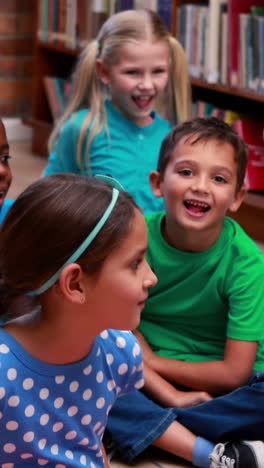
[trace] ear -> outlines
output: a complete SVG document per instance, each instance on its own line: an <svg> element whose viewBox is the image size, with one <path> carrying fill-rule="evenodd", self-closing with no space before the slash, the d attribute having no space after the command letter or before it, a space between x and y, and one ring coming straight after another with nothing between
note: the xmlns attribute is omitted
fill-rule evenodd
<svg viewBox="0 0 264 468"><path fill-rule="evenodd" d="M82 269L80 265L76 263L71 263L64 268L60 274L59 283L61 291L64 296L68 301L79 305L84 304L86 298L85 294L84 281L84 274Z"/></svg>
<svg viewBox="0 0 264 468"><path fill-rule="evenodd" d="M96 62L96 67L97 73L99 77L103 84L107 85L107 83L108 85L110 80L109 77L109 71L103 64L101 59L97 59Z"/></svg>
<svg viewBox="0 0 264 468"><path fill-rule="evenodd" d="M239 191L240 192L237 192L233 201L229 208L230 213L231 212L235 212L238 210L242 203L246 195L247 191L246 187L244 184Z"/></svg>
<svg viewBox="0 0 264 468"><path fill-rule="evenodd" d="M163 197L163 191L162 189L163 185L160 177L160 173L157 171L152 171L149 176L149 179L153 194L157 197Z"/></svg>

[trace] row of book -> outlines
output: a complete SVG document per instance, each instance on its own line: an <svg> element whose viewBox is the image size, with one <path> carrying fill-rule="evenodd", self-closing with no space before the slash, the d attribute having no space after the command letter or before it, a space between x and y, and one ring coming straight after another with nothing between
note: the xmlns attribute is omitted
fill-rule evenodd
<svg viewBox="0 0 264 468"><path fill-rule="evenodd" d="M246 184L249 191L264 192L264 119L256 119L231 110L221 109L208 102L198 100L193 103L192 112L193 116L206 117L214 116L223 120L230 125L232 125L237 132L243 139L248 146L249 154L249 160L246 175Z"/></svg>
<svg viewBox="0 0 264 468"><path fill-rule="evenodd" d="M108 17L116 12L129 9L148 8L158 12L162 16L170 30L171 24L170 25L171 16L172 0L39 0L38 5L38 13L37 36L40 41L56 43L69 48L81 48L86 45L89 40L95 38L101 26Z"/></svg>
<svg viewBox="0 0 264 468"><path fill-rule="evenodd" d="M179 38L186 52L191 75L197 78L204 79L210 83L220 83L233 87L245 88L264 93L264 0L209 0L208 5L184 4L179 8L178 25Z"/></svg>
<svg viewBox="0 0 264 468"><path fill-rule="evenodd" d="M246 177L246 182L249 190L260 191L264 191L264 141L263 137L264 127L264 119L254 119L230 110L221 109L208 102L198 100L193 102L192 112L193 116L205 117L214 116L223 120L234 127L238 133L244 140L248 146L249 152L249 160ZM58 77L44 76L44 83L47 99L49 104L52 117L55 123L65 110L70 89L70 81Z"/></svg>
<svg viewBox="0 0 264 468"><path fill-rule="evenodd" d="M65 79L60 77L50 76L43 76L44 85L52 119L54 123L58 120L65 110L70 91L70 80Z"/></svg>

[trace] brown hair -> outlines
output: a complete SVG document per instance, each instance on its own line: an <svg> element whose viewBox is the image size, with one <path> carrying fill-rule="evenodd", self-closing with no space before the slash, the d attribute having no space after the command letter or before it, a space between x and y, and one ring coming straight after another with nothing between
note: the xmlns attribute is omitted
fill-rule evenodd
<svg viewBox="0 0 264 468"><path fill-rule="evenodd" d="M224 122L224 121L214 117L202 118L198 117L180 124L173 128L163 141L160 151L157 170L159 171L161 178L163 178L166 168L171 158L174 149L179 142L181 140L185 137L191 145L195 145L197 142L204 141L216 140L219 144L228 143L233 147L235 154L235 160L237 163L237 184L236 191L238 192L241 188L244 182L248 159L248 151L247 146L243 140L231 126Z"/></svg>
<svg viewBox="0 0 264 468"><path fill-rule="evenodd" d="M112 199L112 187L104 182L91 177L85 177L67 173L53 175L40 179L32 184L20 195L11 208L0 231L0 277L1 281L0 298L6 298L6 304L11 304L13 299L37 288L56 272L81 244L101 218ZM129 233L136 206L131 196L125 192L120 192L115 206L106 223L87 249L77 261L88 275L98 273L108 255L115 250Z"/></svg>

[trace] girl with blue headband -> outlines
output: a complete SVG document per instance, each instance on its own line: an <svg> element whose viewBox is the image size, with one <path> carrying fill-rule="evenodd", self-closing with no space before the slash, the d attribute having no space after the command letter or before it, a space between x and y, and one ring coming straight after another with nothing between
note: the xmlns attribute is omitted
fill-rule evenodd
<svg viewBox="0 0 264 468"><path fill-rule="evenodd" d="M27 466L45 465L54 468L91 466L102 467L105 461L102 440L108 414L117 396L143 386L141 349L134 335L129 331L138 325L141 311L148 296L148 288L156 284L156 278L145 260L147 245L147 232L143 216L129 195L105 181L69 174L58 174L37 180L21 194L11 208L2 227L0 239L0 291L1 315L7 321L0 328L0 415L1 421L0 466Z"/></svg>

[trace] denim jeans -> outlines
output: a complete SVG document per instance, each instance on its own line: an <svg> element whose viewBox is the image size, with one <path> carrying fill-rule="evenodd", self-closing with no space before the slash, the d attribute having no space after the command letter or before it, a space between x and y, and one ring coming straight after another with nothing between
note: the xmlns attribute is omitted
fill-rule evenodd
<svg viewBox="0 0 264 468"><path fill-rule="evenodd" d="M164 408L150 399L141 391L132 392L119 398L110 412L107 428L115 444L116 450L126 462L130 462L145 449L149 446L176 420L196 434L216 443L221 441L246 439L251 440L264 440L264 373L255 372L248 384L222 396L188 409Z"/></svg>

